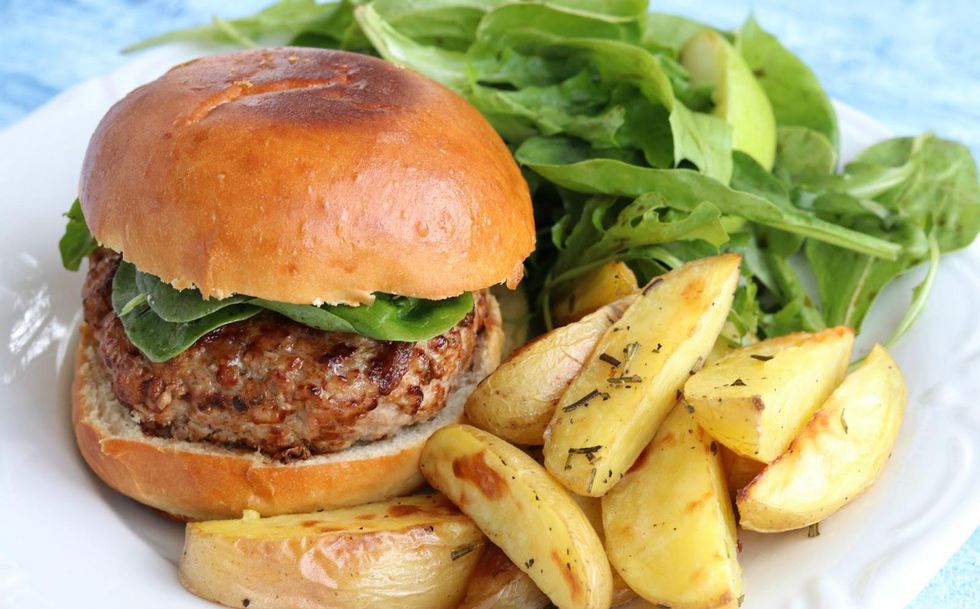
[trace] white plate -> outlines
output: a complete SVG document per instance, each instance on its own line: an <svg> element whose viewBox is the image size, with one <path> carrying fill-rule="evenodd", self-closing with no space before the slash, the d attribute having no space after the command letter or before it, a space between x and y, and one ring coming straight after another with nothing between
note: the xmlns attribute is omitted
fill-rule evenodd
<svg viewBox="0 0 980 609"><path fill-rule="evenodd" d="M56 248L64 223L62 216L75 196L80 163L91 131L113 100L196 52L190 47L167 47L141 56L108 76L75 87L0 134L0 334L6 346L0 348L0 607L35 608L93 607L198 608L213 606L186 593L177 582L175 566L182 542L180 526L109 490L89 472L74 448L69 421L69 387L83 276L62 270ZM911 385L908 414L890 463L878 485L822 525L820 538L807 539L806 531L767 537L743 533L746 609L903 608L980 523L980 411L974 402L980 393L980 313L974 302L980 294L980 244L944 259L923 318L894 351ZM919 275L914 273L890 287L873 311L861 345L883 335L897 320ZM845 157L888 134L879 124L854 110L838 105Z"/></svg>

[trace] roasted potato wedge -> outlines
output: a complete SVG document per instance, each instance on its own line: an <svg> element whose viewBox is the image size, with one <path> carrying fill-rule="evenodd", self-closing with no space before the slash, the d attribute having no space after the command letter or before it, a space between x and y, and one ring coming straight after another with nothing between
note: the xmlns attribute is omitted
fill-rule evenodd
<svg viewBox="0 0 980 609"><path fill-rule="evenodd" d="M677 609L736 608L742 593L741 571L738 564L735 522L716 443L699 427L683 404L675 407L629 472L602 500L602 515L609 558L616 570L637 594L652 603Z"/></svg>
<svg viewBox="0 0 980 609"><path fill-rule="evenodd" d="M766 466L766 464L747 458L732 451L723 445L719 445L720 453L728 487L734 498L735 493L749 484Z"/></svg>
<svg viewBox="0 0 980 609"><path fill-rule="evenodd" d="M583 511L605 546L605 539L602 519L601 498L588 497L579 495L573 493L570 494ZM627 602L636 597L635 593L615 570L612 570L613 597L612 601L613 607Z"/></svg>
<svg viewBox="0 0 980 609"><path fill-rule="evenodd" d="M564 489L543 468L524 452L491 434L468 425L452 425L439 430L428 441L423 449L420 464L423 476L461 508L512 561L521 568L560 609L592 609L610 607L612 591L611 571L599 537L580 508Z"/></svg>
<svg viewBox="0 0 980 609"><path fill-rule="evenodd" d="M544 454L546 468L569 489L581 495L601 496L619 481L654 435L690 374L698 368L710 352L727 316L739 276L740 258L737 254L725 254L690 262L652 281L635 301L602 337L579 376L571 383L559 402L545 436Z"/></svg>
<svg viewBox="0 0 980 609"><path fill-rule="evenodd" d="M842 326L813 333L797 333L766 340L733 352L693 375L684 386L684 399L694 407L698 421L711 436L735 452L760 462L770 463L785 451L791 441L845 376L854 340L853 330Z"/></svg>
<svg viewBox="0 0 980 609"><path fill-rule="evenodd" d="M495 545L489 543L469 581L467 592L458 609L542 609L551 604L548 597L541 591L530 577L520 569Z"/></svg>
<svg viewBox="0 0 980 609"><path fill-rule="evenodd" d="M876 480L889 456L901 424L907 399L907 389L900 369L884 348L876 346L860 366L845 379L792 443L787 452L778 458L747 486L738 492L737 501L742 527L756 531L773 532L802 528L820 521L863 492Z"/></svg>
<svg viewBox="0 0 980 609"><path fill-rule="evenodd" d="M485 538L475 524L442 495L434 494L409 497L338 510L263 518L250 510L239 520L194 522L187 525L184 549L179 567L180 580L193 594L232 607L248 606L252 609L337 608L360 609L402 607L423 609L456 607L465 593L468 580L482 554Z"/></svg>
<svg viewBox="0 0 980 609"><path fill-rule="evenodd" d="M618 301L605 306L580 320L547 333L518 349L490 375L484 379L469 397L465 406L467 417L471 423L512 443L524 445L542 445L544 431L552 417L558 399L581 369L603 334L634 300L636 296L628 296Z"/></svg>
<svg viewBox="0 0 980 609"><path fill-rule="evenodd" d="M632 270L623 262L614 261L599 267L584 276L576 282L571 292L550 308L555 325L562 326L579 320L609 303L634 293L639 289L636 277Z"/></svg>

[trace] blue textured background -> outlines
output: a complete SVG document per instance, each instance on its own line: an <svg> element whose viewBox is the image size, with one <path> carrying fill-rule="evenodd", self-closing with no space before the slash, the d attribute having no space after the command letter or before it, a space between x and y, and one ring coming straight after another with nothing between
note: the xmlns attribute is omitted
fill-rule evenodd
<svg viewBox="0 0 980 609"><path fill-rule="evenodd" d="M735 0L695 3L669 0L651 3L655 10L682 13L725 28L737 25L750 10L771 31L813 67L832 96L869 113L899 135L929 130L967 143L980 157L980 0L880 0L873 2L829 0L811 4L792 0ZM14 121L69 86L100 75L127 60L117 50L137 40L167 30L208 21L212 15L237 16L264 6L270 0L220 0L209 2L193 0L109 0L33 1L0 0L0 128ZM963 609L980 607L980 532L976 532L908 608L911 609Z"/></svg>

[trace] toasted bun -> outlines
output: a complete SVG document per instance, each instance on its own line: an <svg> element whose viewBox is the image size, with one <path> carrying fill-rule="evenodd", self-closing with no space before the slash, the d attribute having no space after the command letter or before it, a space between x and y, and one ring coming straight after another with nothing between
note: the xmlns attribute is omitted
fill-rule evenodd
<svg viewBox="0 0 980 609"><path fill-rule="evenodd" d="M201 520L240 517L244 509L256 510L263 516L314 511L323 508L357 505L405 494L424 482L417 467L422 446L435 430L463 419L463 402L479 381L498 365L503 342L499 309L491 296L487 324L478 341L472 367L439 415L431 421L402 430L392 438L286 465L255 452L229 449L201 442L179 441L145 435L112 391L110 376L96 353L94 338L87 325L81 327L73 390L73 425L79 450L93 471L111 487L134 499L182 519Z"/></svg>
<svg viewBox="0 0 980 609"><path fill-rule="evenodd" d="M505 282L512 286L522 277L523 262L534 246L534 225L528 187L507 148L487 121L460 96L417 73L365 55L315 49L281 48L246 51L203 58L177 66L160 78L133 91L109 110L93 135L84 161L79 190L83 211L93 235L102 245L122 253L125 259L180 288L198 287L206 298L240 293L288 303L364 303L377 291L437 300Z"/></svg>

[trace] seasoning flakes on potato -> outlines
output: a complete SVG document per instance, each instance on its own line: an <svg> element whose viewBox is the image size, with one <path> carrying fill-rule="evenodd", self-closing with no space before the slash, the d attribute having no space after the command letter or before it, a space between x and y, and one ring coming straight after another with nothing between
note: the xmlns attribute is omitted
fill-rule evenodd
<svg viewBox="0 0 980 609"><path fill-rule="evenodd" d="M248 606L252 609L291 609L299 607L331 607L339 609L384 609L396 606L411 609L455 609L465 593L468 580L482 554L485 538L473 521L440 494L414 496L339 510L261 518L254 512L246 512L242 519L188 523L179 572L182 584L200 597L232 607Z"/></svg>
<svg viewBox="0 0 980 609"><path fill-rule="evenodd" d="M651 439L677 397L684 383L700 366L711 351L726 319L738 280L741 258L736 254L724 254L691 262L655 279L645 287L641 295L606 332L579 376L570 385L559 402L546 434L544 450L546 468L570 490L581 495L601 496L617 483Z"/></svg>
<svg viewBox="0 0 980 609"><path fill-rule="evenodd" d="M599 267L584 276L576 282L570 292L550 308L555 325L563 326L577 321L608 304L638 291L639 287L635 274L623 261L613 261Z"/></svg>
<svg viewBox="0 0 980 609"><path fill-rule="evenodd" d="M796 333L770 339L736 350L693 375L684 385L683 398L694 407L698 421L712 437L735 452L756 461L769 463L783 453L796 435L844 377L849 362L854 339L853 330L841 326L814 333Z"/></svg>
<svg viewBox="0 0 980 609"><path fill-rule="evenodd" d="M817 523L863 492L877 479L889 456L901 424L907 399L907 388L899 367L884 348L876 346L858 368L847 377L810 421L784 454L767 467L746 487L737 493L741 526L751 530L773 532L802 528Z"/></svg>
<svg viewBox="0 0 980 609"><path fill-rule="evenodd" d="M670 414L629 472L602 500L602 516L609 558L616 570L636 593L651 603L676 609L737 608L742 592L741 572L737 559L737 544L734 518L717 445L698 425L686 407L680 403Z"/></svg>
<svg viewBox="0 0 980 609"><path fill-rule="evenodd" d="M566 490L526 453L489 433L468 425L453 425L441 429L429 439L423 450L420 465L424 477L461 508L507 556L532 579L559 609L604 609L610 607L612 594L612 575L600 539L585 515Z"/></svg>
<svg viewBox="0 0 980 609"><path fill-rule="evenodd" d="M471 423L512 443L524 445L542 445L545 429L553 416L555 405L566 388L580 371L605 331L617 320L634 300L636 296L627 296L588 315L581 320L548 332L517 350L479 385L469 397L465 406L467 417Z"/></svg>

